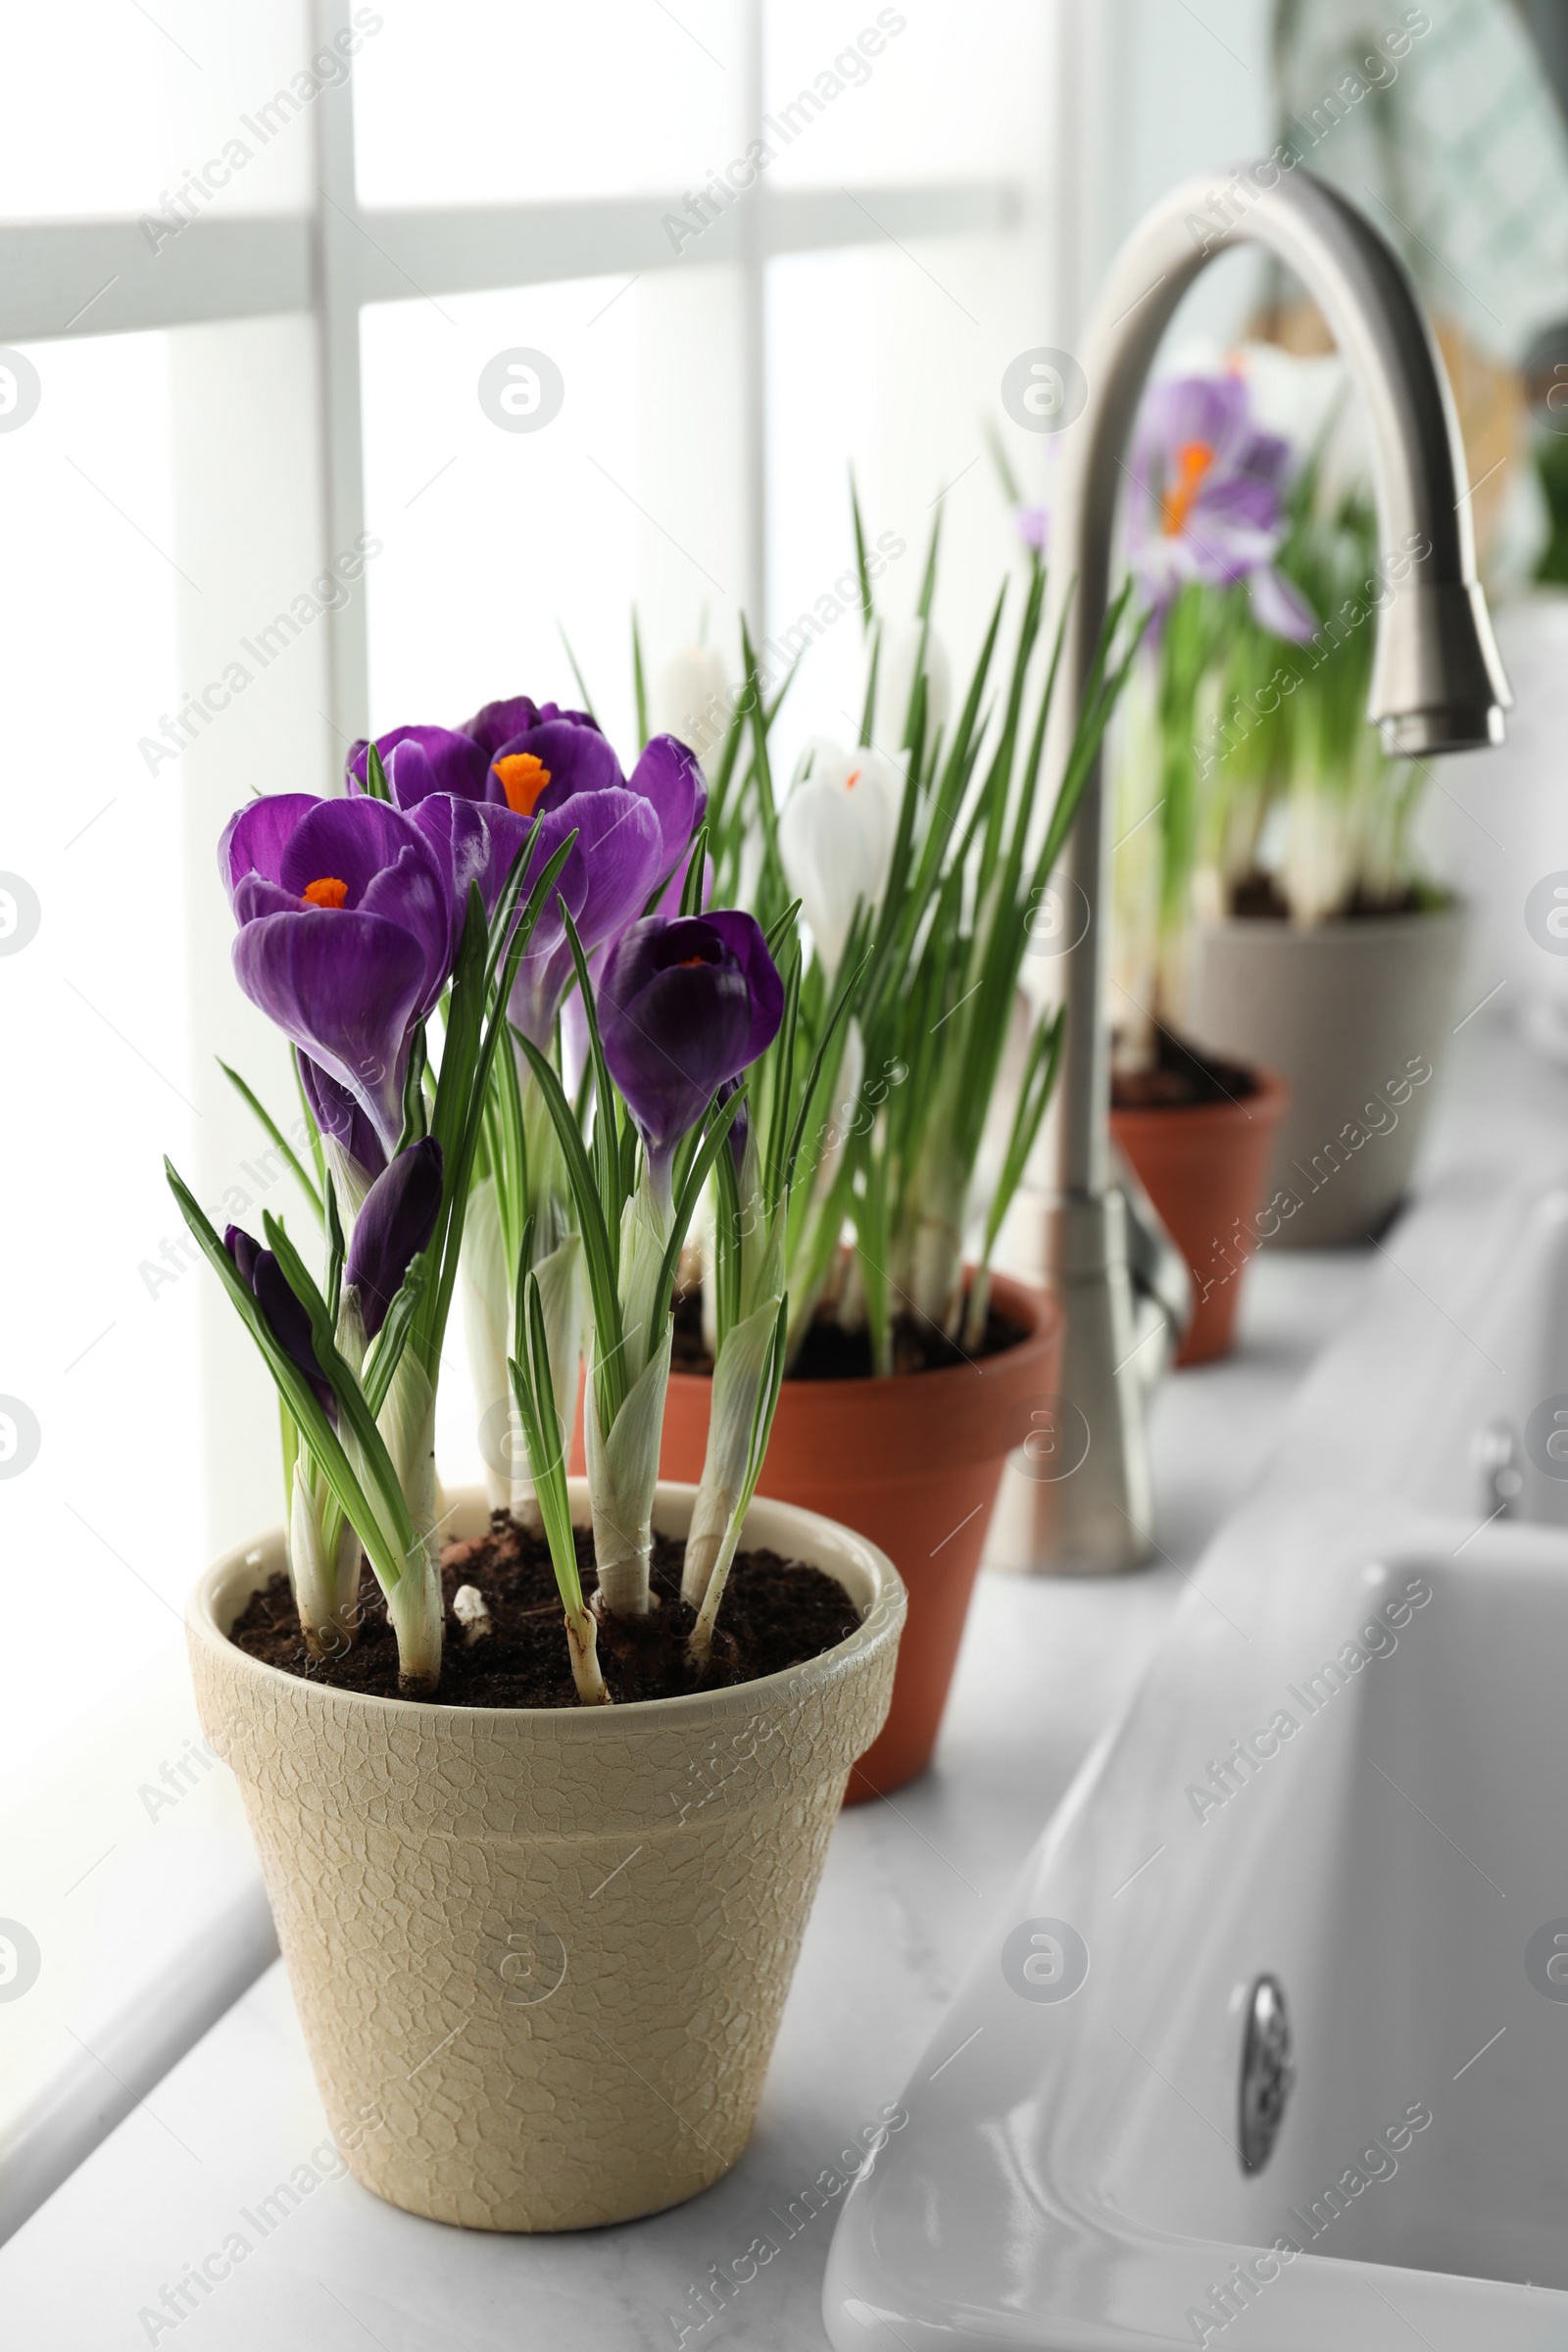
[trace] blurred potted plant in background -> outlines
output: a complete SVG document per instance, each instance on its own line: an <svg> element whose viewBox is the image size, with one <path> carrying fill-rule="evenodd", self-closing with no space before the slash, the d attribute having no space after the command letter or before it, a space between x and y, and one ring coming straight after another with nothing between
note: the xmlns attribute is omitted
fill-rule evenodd
<svg viewBox="0 0 1568 2352"><path fill-rule="evenodd" d="M1379 1231L1401 1200L1453 1017L1465 924L1461 905L1422 877L1411 835L1428 764L1388 759L1367 717L1379 612L1418 573L1421 546L1379 550L1370 488L1357 477L1331 486L1323 460L1326 435L1298 463L1285 501L1276 573L1292 585L1301 614L1295 628L1268 634L1268 613L1235 612L1214 646L1195 700L1197 839L1181 1001L1186 1030L1205 1051L1277 1072L1291 1090L1268 1166L1261 1237L1296 1246L1356 1243Z"/></svg>
<svg viewBox="0 0 1568 2352"><path fill-rule="evenodd" d="M1199 738L1220 666L1239 638L1274 653L1310 633L1311 614L1277 562L1287 535L1288 445L1255 425L1245 385L1236 375L1174 377L1152 386L1139 419L1129 466L1129 552L1133 577L1152 616L1118 729L1115 972L1123 1003L1112 1063L1112 1133L1189 1262L1195 1307L1177 1361L1209 1361L1230 1348L1243 1268L1253 1249L1272 1137L1285 1107L1287 1090L1269 1066L1198 1047L1186 1021L1186 970L1195 885L1210 812Z"/></svg>
<svg viewBox="0 0 1568 2352"><path fill-rule="evenodd" d="M666 1476L692 1478L711 1455L722 1398L710 1370L729 1250L746 1297L751 1256L775 1252L790 1305L782 1389L760 1491L845 1520L891 1554L910 1592L889 1724L851 1779L851 1799L896 1789L930 1761L1004 1462L1055 1390L1060 1319L1049 1298L991 1272L994 1246L1052 1096L1062 1035L1057 1011L1035 1016L1007 1068L1022 956L1131 656L1116 646L1126 599L1113 613L1054 799L1040 789L1056 651L1043 640L1045 570L1033 560L1006 668L1001 670L1004 598L999 597L962 700L948 719L947 664L931 630L938 549L933 533L913 623L890 626L875 609L858 502L854 513L868 661L859 741L808 745L781 807L775 804L764 695L746 691L715 765L709 819L720 888L753 838L761 850L752 902L764 925L793 895L802 902L812 947L784 967L801 1042L795 1056L753 1081L773 1128L802 1136L793 1196L781 1212L772 1179L742 1183L740 1204L721 1189L706 1261L679 1313L662 1460Z"/></svg>

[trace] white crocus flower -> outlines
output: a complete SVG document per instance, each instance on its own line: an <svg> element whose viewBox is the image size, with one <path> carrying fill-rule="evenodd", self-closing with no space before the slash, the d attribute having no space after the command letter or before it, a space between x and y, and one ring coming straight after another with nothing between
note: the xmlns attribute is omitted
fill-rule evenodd
<svg viewBox="0 0 1568 2352"><path fill-rule="evenodd" d="M918 663L926 677L925 744L927 749L947 727L951 704L951 669L945 646L937 632L916 618L888 629L884 634L878 661L875 728L876 739L884 744L903 746ZM923 635L925 647L923 664L919 656Z"/></svg>
<svg viewBox="0 0 1568 2352"><path fill-rule="evenodd" d="M837 971L858 902L875 911L887 881L903 794L903 775L891 760L872 748L860 747L847 753L825 741L815 741L804 753L778 822L779 847L789 886L799 898L825 967Z"/></svg>
<svg viewBox="0 0 1568 2352"><path fill-rule="evenodd" d="M652 734L668 733L687 746L707 767L722 744L731 718L732 699L724 664L713 647L698 644L684 648L671 658L654 681L649 706L649 723Z"/></svg>

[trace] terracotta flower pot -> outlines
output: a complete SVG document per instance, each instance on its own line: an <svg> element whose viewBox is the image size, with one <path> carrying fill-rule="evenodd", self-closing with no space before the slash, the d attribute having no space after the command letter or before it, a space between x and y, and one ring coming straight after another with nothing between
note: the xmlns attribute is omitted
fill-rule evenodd
<svg viewBox="0 0 1568 2352"><path fill-rule="evenodd" d="M782 1503L755 1502L746 1536L834 1575L863 1611L858 1631L831 1651L778 1675L710 1693L597 1709L472 1709L379 1698L306 1683L249 1657L224 1637L248 1596L284 1563L280 1533L220 1562L196 1589L186 1626L203 1725L239 1778L310 2053L333 2132L357 2178L390 2202L430 2219L498 2230L555 2230L621 2221L680 2203L732 2165L747 2137L847 1773L885 1719L905 1601L892 1565L860 1538ZM692 1491L661 1486L654 1526L679 1535L690 1521ZM481 1491L460 1496L453 1532L477 1535L489 1520ZM573 1507L586 1519L586 1489L573 1481Z"/></svg>
<svg viewBox="0 0 1568 2352"><path fill-rule="evenodd" d="M1308 931L1269 918L1233 918L1199 933L1187 1021L1193 1037L1207 1049L1280 1072L1290 1090L1290 1108L1274 1139L1267 1193L1287 1196L1272 1246L1361 1246L1384 1227L1403 1197L1455 1019L1467 917L1461 904L1419 912L1328 921Z"/></svg>
<svg viewBox="0 0 1568 2352"><path fill-rule="evenodd" d="M970 1365L890 1378L784 1381L760 1491L854 1527L892 1558L908 1592L908 1618L901 1643L890 1713L880 1736L850 1776L849 1803L891 1792L922 1772L930 1761L1005 1458L1031 1433L1030 1410L1052 1400L1057 1384L1062 1327L1058 1309L1048 1297L999 1275L993 1287L998 1308L1029 1332L1017 1346ZM670 1377L661 1459L663 1475L694 1481L701 1477L707 1441L710 1380L703 1375L677 1372Z"/></svg>
<svg viewBox="0 0 1568 2352"><path fill-rule="evenodd" d="M1193 1278L1195 1311L1176 1359L1178 1367L1206 1362L1226 1354L1232 1346L1243 1269L1263 1237L1269 1165L1276 1132L1291 1098L1282 1080L1261 1070L1257 1093L1237 1102L1111 1110L1113 1138L1132 1164L1187 1262Z"/></svg>

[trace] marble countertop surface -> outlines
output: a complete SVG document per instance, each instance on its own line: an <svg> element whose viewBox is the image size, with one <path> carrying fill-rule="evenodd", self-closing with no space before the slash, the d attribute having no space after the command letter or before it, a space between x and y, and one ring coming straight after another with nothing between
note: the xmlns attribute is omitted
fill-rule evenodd
<svg viewBox="0 0 1568 2352"><path fill-rule="evenodd" d="M1227 1361L1167 1379L1152 1421L1160 1557L1128 1578L1085 1582L981 1574L934 1769L892 1799L848 1810L836 1829L750 2148L724 2180L687 2206L629 2226L559 2238L505 2237L433 2226L387 2207L347 2178L326 2131L280 1966L272 1966L153 2087L0 2251L0 2299L8 2341L55 2352L105 2352L150 2344L274 2352L280 2340L321 2352L450 2352L450 2347L544 2347L557 2352L640 2352L668 2347L822 2348L821 2282L837 2203L808 2217L802 2190L837 2171L839 2151L904 2090L979 1936L994 1933L1018 1870L1088 1750L1125 1701L1216 1530L1258 1478L1302 1379L1326 1342L1367 1301L1383 1260L1373 1252L1265 1254L1248 1272L1237 1351ZM1557 1166L1568 1153L1568 1070L1535 1057L1510 1032L1479 1026L1463 1035L1423 1165L1487 1187L1525 1163ZM760 2238L774 2251L720 2302L704 2289ZM211 2292L176 2292L192 2267L216 2255ZM256 2209L287 2181L264 2235ZM247 2241L242 2261L222 2254L237 2232Z"/></svg>
<svg viewBox="0 0 1568 2352"><path fill-rule="evenodd" d="M670 2346L812 2347L825 2344L818 2298L837 2204L808 2218L800 2196L901 2090L942 2012L960 1968L1088 1749L1134 1683L1209 1537L1260 1469L1302 1372L1367 1290L1365 1256L1277 1254L1252 1268L1243 1303L1241 1348L1227 1362L1168 1380L1155 1404L1152 1429L1162 1558L1137 1575L1096 1583L982 1574L934 1770L896 1797L846 1811L835 1833L751 2146L727 2179L687 2206L633 2225L555 2239L488 2236L421 2222L387 2207L345 2176L329 2139L279 1964L257 1982L0 2252L0 2296L10 2341L63 2352L109 2352L149 2343L270 2352L285 2339L324 2352L540 2345L557 2352L631 2352ZM719 2306L702 2290L760 2237L777 2251ZM211 2255L227 2275L181 2314L163 2294ZM291 2180L299 2201L279 2201L265 2238L254 2224L260 2202ZM220 2251L237 2230L250 2248L230 2269Z"/></svg>

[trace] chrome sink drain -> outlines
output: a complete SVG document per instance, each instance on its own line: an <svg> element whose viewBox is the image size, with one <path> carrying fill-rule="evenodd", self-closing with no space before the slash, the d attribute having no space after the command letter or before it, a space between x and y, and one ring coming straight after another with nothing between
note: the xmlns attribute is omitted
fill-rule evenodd
<svg viewBox="0 0 1568 2352"><path fill-rule="evenodd" d="M1282 1986L1275 1978L1264 1975L1253 1984L1247 2005L1247 2024L1240 2083L1240 2151L1244 2170L1250 2175L1262 2170L1272 2153L1295 2081L1290 2028Z"/></svg>

